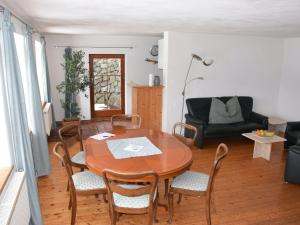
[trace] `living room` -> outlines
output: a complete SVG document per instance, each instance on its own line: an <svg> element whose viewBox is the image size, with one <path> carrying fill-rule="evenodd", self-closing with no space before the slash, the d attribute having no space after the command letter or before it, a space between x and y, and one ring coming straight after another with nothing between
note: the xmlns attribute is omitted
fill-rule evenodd
<svg viewBox="0 0 300 225"><path fill-rule="evenodd" d="M1 12L1 59L0 72L1 78L0 113L1 134L5 151L0 162L0 213L4 219L3 224L34 225L77 224L148 224L173 224L177 225L208 224L280 224L297 225L300 219L300 163L300 117L297 102L300 91L298 87L300 66L297 60L300 56L300 4L297 0L281 1L196 1L181 2L177 1L94 1L88 4L81 0L73 1L0 0ZM140 189L150 188L148 208L137 210L129 198L137 195L138 191L128 195L124 209L116 204L115 194L119 191L124 194L130 191L120 190L111 184L117 180L119 175L128 186L135 176L134 185L140 185ZM68 65L76 56L80 58L79 69L80 84L75 97L67 98ZM127 154L138 154L146 146L151 150L143 155L125 157L114 148L113 140L127 140ZM193 172L199 176L198 184L206 187L196 194L177 186L181 179L191 186ZM64 131L67 126L76 126L75 144L66 144L64 138L75 135ZM138 173L146 175L157 177L156 182L136 178ZM104 186L95 190L84 190L96 180ZM120 126L114 126L113 119L117 115L125 116ZM25 196L27 206L18 211L21 193ZM15 196L8 204L4 202L10 194L9 190L14 190ZM14 181L24 185L28 187L10 188ZM79 181L74 177L86 174L90 177ZM139 142L128 142L132 138L147 138ZM80 162L71 161L79 154L82 158ZM25 170L24 178L14 176ZM76 181L82 184L83 189L78 189ZM41 99L43 107L37 110Z"/></svg>

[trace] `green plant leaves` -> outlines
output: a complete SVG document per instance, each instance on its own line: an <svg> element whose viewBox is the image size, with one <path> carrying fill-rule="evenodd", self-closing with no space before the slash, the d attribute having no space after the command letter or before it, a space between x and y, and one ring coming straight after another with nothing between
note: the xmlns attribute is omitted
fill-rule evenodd
<svg viewBox="0 0 300 225"><path fill-rule="evenodd" d="M74 51L70 48L65 48L64 60L65 60L64 64L61 64L64 69L65 73L65 80L60 83L56 87L59 92L64 95L64 100L61 99L62 106L65 110L65 118L77 118L80 114L80 108L76 100L77 95L81 92L85 92L90 83L89 77L87 74L87 70L85 67L84 58L85 54L82 50L78 51ZM87 97L87 95L84 96Z"/></svg>

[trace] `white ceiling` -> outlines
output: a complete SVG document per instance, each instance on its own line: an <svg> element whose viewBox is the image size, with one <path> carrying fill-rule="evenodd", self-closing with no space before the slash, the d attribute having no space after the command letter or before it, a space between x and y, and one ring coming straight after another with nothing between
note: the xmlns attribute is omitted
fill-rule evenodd
<svg viewBox="0 0 300 225"><path fill-rule="evenodd" d="M235 34L276 36L300 36L300 0L2 0L3 3L14 12L29 22L41 32L56 33L92 34L90 33L107 34L158 34L164 31L197 32Z"/></svg>

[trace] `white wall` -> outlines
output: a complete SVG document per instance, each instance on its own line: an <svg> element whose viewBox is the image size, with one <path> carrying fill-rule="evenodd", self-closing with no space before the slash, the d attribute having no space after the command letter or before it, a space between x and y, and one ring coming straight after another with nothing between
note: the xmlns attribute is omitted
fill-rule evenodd
<svg viewBox="0 0 300 225"><path fill-rule="evenodd" d="M300 38L292 38L284 40L284 53L282 71L281 83L279 95L278 106L278 112L279 116L289 121L300 121L300 103L299 105L300 89L299 87L300 83Z"/></svg>
<svg viewBox="0 0 300 225"><path fill-rule="evenodd" d="M56 119L58 121L62 120L64 116L64 111L61 107L60 100L61 97L56 89L56 85L60 83L64 78L64 71L60 64L63 63L63 58L64 48L55 48L55 46L65 45L68 46L133 46L133 49L108 49L90 48L82 49L86 54L85 59L87 69L88 67L88 54L125 54L125 97L126 101L125 106L125 111L130 114L131 110L131 89L127 84L131 81L142 84L148 84L148 73L158 74L162 72L157 69L157 66L144 61L146 57L151 57L149 53L150 48L155 44L163 37L153 36L119 36L97 35L46 35L47 47L47 54L49 66L51 87L52 94ZM80 95L80 103L84 119L91 119L90 103L90 99ZM89 96L89 89L87 93Z"/></svg>
<svg viewBox="0 0 300 225"><path fill-rule="evenodd" d="M165 59L167 68L164 72L164 80L165 90L163 114L163 129L170 132L172 127L175 122L180 120L180 110L182 102L181 92L183 87L186 73L191 57L191 53L195 53L203 57L210 57L214 59L214 63L210 67L206 67L194 60L190 73L190 78L202 76L206 79L195 81L187 88L186 95L187 98L194 97L229 96L236 95L253 96L254 100L254 110L265 115L277 115L277 102L280 83L283 48L283 39L258 37L219 35L197 34L186 33L166 32L164 36L165 42L165 48L167 52Z"/></svg>

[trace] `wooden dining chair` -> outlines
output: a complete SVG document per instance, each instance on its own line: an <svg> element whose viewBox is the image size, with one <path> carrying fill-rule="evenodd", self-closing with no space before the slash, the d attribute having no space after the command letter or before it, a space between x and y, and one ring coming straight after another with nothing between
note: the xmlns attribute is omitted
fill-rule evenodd
<svg viewBox="0 0 300 225"><path fill-rule="evenodd" d="M195 145L194 144L197 136L197 128L191 125L186 124L181 122L178 122L174 124L172 131L172 135L184 144L186 145L190 148ZM169 179L167 179L164 181L165 187L165 197L166 199L169 192ZM186 137L180 133L183 131L184 133L186 128L187 131L189 135L190 133L192 137ZM179 129L179 133L178 131Z"/></svg>
<svg viewBox="0 0 300 225"><path fill-rule="evenodd" d="M197 136L197 128L191 125L180 122L178 122L174 124L172 132L172 135L178 139L179 140L186 145L191 148L194 144ZM187 132L192 137L186 137L180 133L183 129L183 132ZM180 130L180 132L176 132L179 130Z"/></svg>
<svg viewBox="0 0 300 225"><path fill-rule="evenodd" d="M66 147L63 143L59 142L54 146L53 153L61 160L66 170L70 187L70 197L68 209L72 209L71 214L71 225L75 224L77 208L77 195L97 195L102 194L105 202L107 202L106 197L107 190L103 178L89 171L85 171L76 173L73 173L71 163L66 155L67 149L66 151Z"/></svg>
<svg viewBox="0 0 300 225"><path fill-rule="evenodd" d="M136 174L122 173L117 172L109 170L104 170L103 175L104 180L107 188L109 205L109 210L111 218L111 224L115 225L118 219L121 214L148 214L148 225L152 225L154 220L156 220L156 213L158 202L159 195L157 186L158 180L158 175L154 172L145 172ZM142 185L136 184L140 182L144 183Z"/></svg>
<svg viewBox="0 0 300 225"><path fill-rule="evenodd" d="M172 223L173 216L174 210L174 194L178 193L180 196L178 203L180 203L182 195L194 196L198 197L200 196L204 196L206 200L206 215L207 225L211 225L211 205L213 202L213 191L215 178L220 169L221 163L228 153L228 147L223 143L218 146L212 168L211 169L210 176L204 173L191 171L187 171L180 175L175 178L171 184L169 191L169 223Z"/></svg>
<svg viewBox="0 0 300 225"><path fill-rule="evenodd" d="M118 115L113 115L111 118L111 123L112 129L126 129L130 128L137 129L141 127L141 117L138 115L132 115L120 114L116 114Z"/></svg>
<svg viewBox="0 0 300 225"><path fill-rule="evenodd" d="M66 156L70 159L71 165L72 166L80 168L81 170L82 171L87 168L85 160L85 155L83 145L82 132L80 123L76 124L73 124L67 125L59 129L59 132L58 130L60 141L67 147L67 151ZM68 149L73 145L78 142L79 140L80 147L79 151L74 155L71 157L69 152Z"/></svg>

